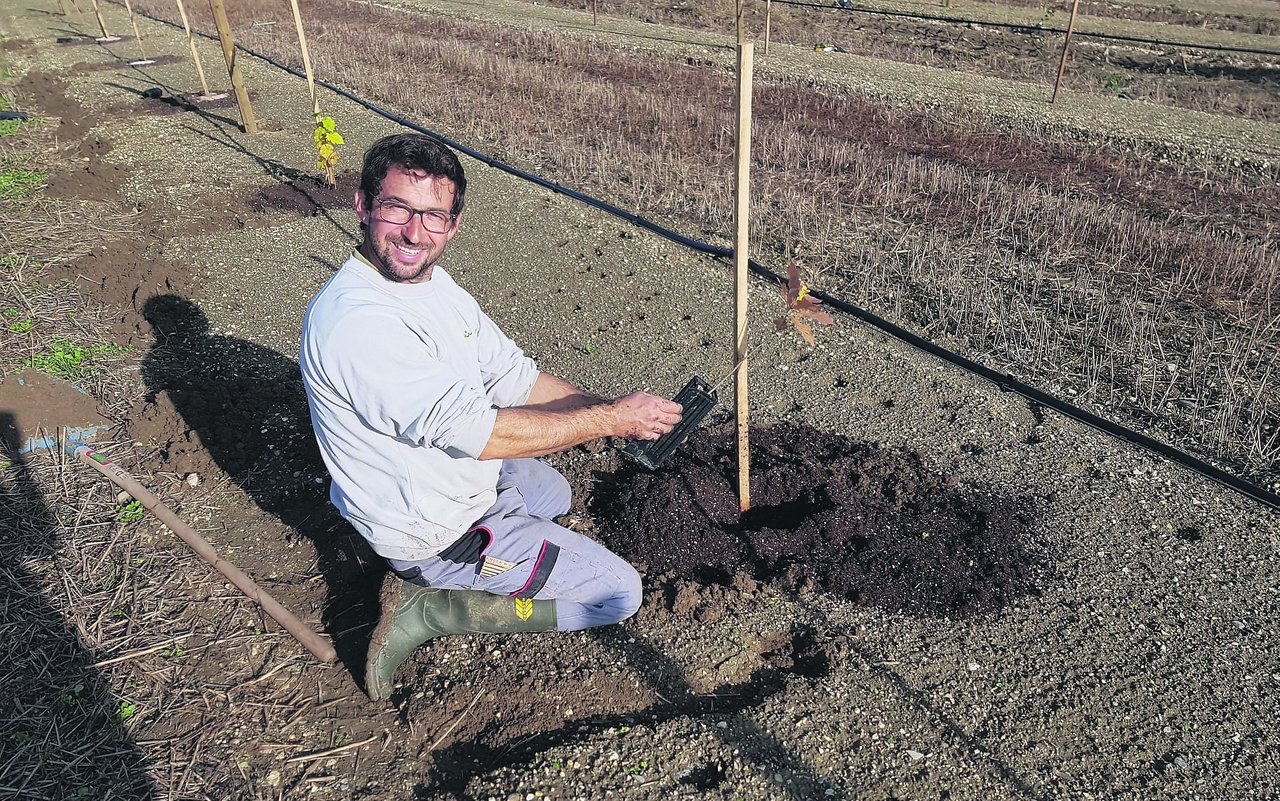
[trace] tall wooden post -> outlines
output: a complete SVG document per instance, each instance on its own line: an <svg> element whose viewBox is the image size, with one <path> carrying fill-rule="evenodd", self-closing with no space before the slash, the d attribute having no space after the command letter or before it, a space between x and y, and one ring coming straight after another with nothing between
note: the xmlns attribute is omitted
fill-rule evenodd
<svg viewBox="0 0 1280 801"><path fill-rule="evenodd" d="M225 60L242 121L244 132L250 134L257 133L257 125L249 98L241 77L234 42L222 0L210 0Z"/></svg>
<svg viewBox="0 0 1280 801"><path fill-rule="evenodd" d="M207 81L194 41L192 32L183 2L183 0L175 0L185 30L193 62L199 77L202 87L204 97L210 97L211 93Z"/></svg>
<svg viewBox="0 0 1280 801"><path fill-rule="evenodd" d="M1067 31L1061 55L1060 62L1054 87L1051 103L1056 103L1056 99L1065 70L1069 48L1077 15L1079 0L1074 0L1071 12Z"/></svg>
<svg viewBox="0 0 1280 801"><path fill-rule="evenodd" d="M771 9L771 4L772 0L766 0L766 10L764 30L764 55L768 57L770 46Z"/></svg>
<svg viewBox="0 0 1280 801"><path fill-rule="evenodd" d="M107 29L99 5L98 0L91 0L92 6L101 30L103 39L109 39L113 38Z"/></svg>
<svg viewBox="0 0 1280 801"><path fill-rule="evenodd" d="M293 14L309 90L313 105L313 113L317 126L321 116L318 102L315 82L310 57L298 4L298 0L289 0Z"/></svg>
<svg viewBox="0 0 1280 801"><path fill-rule="evenodd" d="M593 25L597 25L598 23L599 0L593 0Z"/></svg>
<svg viewBox="0 0 1280 801"><path fill-rule="evenodd" d="M742 45L745 41L745 22L744 18L745 4L745 0L736 0L736 22L737 44Z"/></svg>
<svg viewBox="0 0 1280 801"><path fill-rule="evenodd" d="M735 221L735 333L734 342L736 418L738 441L738 482L740 509L743 513L750 508L749 451L749 409L748 400L747 327L750 189L749 183L750 171L753 62L753 43L743 42L737 45L738 101L738 115L736 136Z"/></svg>

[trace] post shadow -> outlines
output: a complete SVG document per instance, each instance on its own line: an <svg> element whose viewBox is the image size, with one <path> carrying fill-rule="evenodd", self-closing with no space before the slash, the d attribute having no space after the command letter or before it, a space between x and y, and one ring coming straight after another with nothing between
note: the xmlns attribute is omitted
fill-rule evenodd
<svg viewBox="0 0 1280 801"><path fill-rule="evenodd" d="M114 699L102 674L94 667L95 655L81 643L74 626L42 598L42 579L26 565L55 560L62 526L47 504L26 456L18 452L27 435L18 429L12 412L0 410L0 456L11 465L0 473L0 614L0 797L17 788L26 788L18 797L45 798L154 798L156 793L142 755L121 721L119 702Z"/></svg>
<svg viewBox="0 0 1280 801"><path fill-rule="evenodd" d="M172 405L189 433L171 440L164 455L169 459L184 448L203 447L219 467L264 510L313 543L327 590L322 615L322 630L332 638L340 660L355 678L362 678L369 637L377 616L379 587L387 566L328 501L328 476L313 435L298 362L245 339L210 333L207 317L195 302L173 294L154 295L143 304L142 313L154 330L155 343L142 362L142 375L157 414ZM271 544L285 553L286 540Z"/></svg>

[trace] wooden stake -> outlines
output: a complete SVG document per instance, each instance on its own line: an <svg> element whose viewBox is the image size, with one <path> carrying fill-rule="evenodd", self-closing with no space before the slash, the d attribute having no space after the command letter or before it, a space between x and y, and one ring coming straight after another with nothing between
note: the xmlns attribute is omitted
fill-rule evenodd
<svg viewBox="0 0 1280 801"><path fill-rule="evenodd" d="M593 0L593 25L597 25L598 23L599 0Z"/></svg>
<svg viewBox="0 0 1280 801"><path fill-rule="evenodd" d="M176 0L176 4L185 30L193 62L197 71L202 87L203 96L207 97L211 94L204 70L201 64L195 44L192 32L183 2L183 0Z"/></svg>
<svg viewBox="0 0 1280 801"><path fill-rule="evenodd" d="M237 54L225 10L223 0L210 0L225 60L242 121L244 133L257 134L257 126L251 104L240 73Z"/></svg>
<svg viewBox="0 0 1280 801"><path fill-rule="evenodd" d="M737 44L742 45L745 41L745 23L744 18L745 0L736 0L736 20Z"/></svg>
<svg viewBox="0 0 1280 801"><path fill-rule="evenodd" d="M312 67L299 8L297 0L289 0L293 14L309 90L313 105L314 122L318 125L321 117Z"/></svg>
<svg viewBox="0 0 1280 801"><path fill-rule="evenodd" d="M76 449L75 454L81 461L97 469L154 515L202 558L263 609L315 656L323 662L332 663L337 657L331 643L281 605L236 566L224 560L212 545L180 518L153 494L120 467L85 446Z"/></svg>
<svg viewBox="0 0 1280 801"><path fill-rule="evenodd" d="M124 0L126 8L128 12L130 21L137 43L140 55L143 60L148 59L143 45L143 41L136 23L136 19L131 4L131 0Z"/></svg>
<svg viewBox="0 0 1280 801"><path fill-rule="evenodd" d="M766 15L764 29L764 55L768 57L770 46L770 34L771 12L771 4L772 0L766 0Z"/></svg>
<svg viewBox="0 0 1280 801"><path fill-rule="evenodd" d="M747 323L749 239L751 126L752 108L753 43L742 42L737 45L738 97L738 114L736 138L735 218L735 333L734 340L736 417L738 440L738 481L740 509L743 513L750 509L748 372L747 355Z"/></svg>
<svg viewBox="0 0 1280 801"><path fill-rule="evenodd" d="M1051 103L1056 103L1056 99L1063 76L1064 76L1068 53L1076 19L1079 4L1079 0L1073 0L1073 4L1071 12L1067 31L1061 55L1060 63L1054 87Z"/></svg>
<svg viewBox="0 0 1280 801"><path fill-rule="evenodd" d="M103 38L111 38L111 34L107 30L105 24L99 5L98 0L91 0L92 6L101 30Z"/></svg>

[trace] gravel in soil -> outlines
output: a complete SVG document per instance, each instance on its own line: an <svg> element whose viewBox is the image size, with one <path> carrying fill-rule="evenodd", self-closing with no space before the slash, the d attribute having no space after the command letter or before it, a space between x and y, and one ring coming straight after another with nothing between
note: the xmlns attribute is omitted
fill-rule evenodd
<svg viewBox="0 0 1280 801"><path fill-rule="evenodd" d="M1103 797L1269 798L1276 794L1280 661L1268 621L1280 612L1280 531L1270 514L1155 460L1025 404L848 322L807 352L763 322L750 328L759 456L759 507L794 512L795 531L767 515L734 523L725 431L710 429L691 444L677 470L646 477L652 506L610 449L576 449L555 461L572 478L578 502L567 521L649 561L645 608L628 624L580 634L450 638L420 650L400 673L394 708L369 706L357 683L380 567L327 504L306 433L294 362L299 308L353 243L352 215L322 203L273 205L309 161L309 100L301 83L248 60L242 65L277 117L308 122L243 138L218 114L126 115L143 101L113 86L133 79L96 70L32 80L62 119L65 152L94 152L121 169L121 189L148 226L137 240L102 242L99 254L65 270L111 306L139 344L138 399L126 461L237 563L335 637L342 664L321 669L158 531L124 529L106 566L148 565L125 583L132 604L113 630L114 596L77 587L77 572L46 574L56 547L71 565L98 563L49 533L60 525L29 482L5 475L45 537L27 542L13 577L19 612L51 623L21 646L55 665L71 652L90 704L73 697L57 708L64 687L13 685L24 699L55 706L68 753L126 753L122 787L135 795L182 797L556 798ZM546 366L605 392L647 386L668 394L694 371L727 372L728 291L721 267L469 162L475 189L449 266L505 328ZM939 557L900 537L926 525L937 542L973 559L974 572L936 573L938 592L919 608L894 559L937 565ZM662 495L693 514L731 557L713 566L687 561L675 526L659 530ZM128 626L127 651L193 632L189 659L151 652L95 669L94 649ZM389 127L333 100L356 153ZM4 31L46 43L57 20L16 10L0 18ZM98 51L45 52L38 65L16 48L28 76L57 70ZM753 321L777 315L774 291L752 290ZM875 596L848 597L858 575L885 578ZM58 507L70 517L103 514L89 486L83 504ZM611 492L647 519L597 509ZM166 65L165 80L188 87L196 81L185 65ZM128 726L120 725L120 700L146 697ZM145 34L181 53L182 38L147 26ZM107 738L78 729L107 709ZM821 551L831 530L852 547ZM190 210L221 208L201 227ZM187 470L204 476L197 488L181 480Z"/></svg>

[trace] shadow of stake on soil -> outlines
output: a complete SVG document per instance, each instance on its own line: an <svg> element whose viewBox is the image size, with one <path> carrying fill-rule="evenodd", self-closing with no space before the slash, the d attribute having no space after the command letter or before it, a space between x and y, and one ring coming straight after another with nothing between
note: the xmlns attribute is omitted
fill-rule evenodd
<svg viewBox="0 0 1280 801"><path fill-rule="evenodd" d="M340 659L353 676L362 676L370 629L376 616L378 589L386 567L328 501L326 473L311 431L308 408L297 362L269 349L242 339L211 334L205 313L193 301L174 295L154 295L146 301L141 312L154 329L156 344L143 360L142 375L150 393L145 405L132 416L130 436L161 443L164 459L179 473L205 470L203 451L266 512L313 542L328 591L323 614L323 627L332 637ZM266 547L284 549L288 530Z"/></svg>
<svg viewBox="0 0 1280 801"><path fill-rule="evenodd" d="M12 464L0 476L0 598L4 598L4 615L0 622L0 697L6 700L0 719L0 794L20 788L25 797L82 797L153 798L154 788L137 747L120 722L120 706L111 693L103 676L93 667L94 657L81 643L75 629L42 598L41 579L23 566L29 562L52 562L56 557L61 524L46 504L27 458L18 451L27 434L18 430L12 413L0 410L0 457Z"/></svg>
<svg viewBox="0 0 1280 801"><path fill-rule="evenodd" d="M359 170L345 172L337 177L338 183L337 187L329 187L322 178L258 155L241 144L227 131L220 128L218 132L223 134L221 139L208 132L189 126L184 126L193 133L246 156L258 163L267 175L281 181L280 189L274 193L276 201L293 206L308 206L312 214L321 216L345 235L354 247L364 238L359 231L353 231L344 226L333 212L333 208L349 209L354 207L354 193L359 181Z"/></svg>

